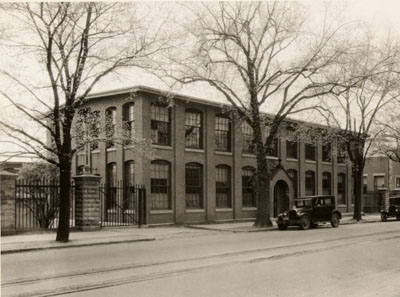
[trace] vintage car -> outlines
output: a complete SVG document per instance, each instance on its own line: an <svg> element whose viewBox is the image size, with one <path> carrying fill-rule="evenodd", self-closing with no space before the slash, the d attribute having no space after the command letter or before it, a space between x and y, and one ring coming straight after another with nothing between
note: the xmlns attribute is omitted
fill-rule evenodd
<svg viewBox="0 0 400 297"><path fill-rule="evenodd" d="M388 217L396 217L396 218L399 222L400 218L400 196L395 196L397 197L390 197L389 200L389 207L387 211L385 210L381 210L381 221L386 222Z"/></svg>
<svg viewBox="0 0 400 297"><path fill-rule="evenodd" d="M294 208L279 215L277 221L278 228L281 230L286 230L290 226L298 226L304 230L308 229L311 227L317 227L319 223L331 222L332 227L339 227L340 219L342 218L341 213L336 207L335 200L335 196L328 195L326 196L312 196L294 199Z"/></svg>

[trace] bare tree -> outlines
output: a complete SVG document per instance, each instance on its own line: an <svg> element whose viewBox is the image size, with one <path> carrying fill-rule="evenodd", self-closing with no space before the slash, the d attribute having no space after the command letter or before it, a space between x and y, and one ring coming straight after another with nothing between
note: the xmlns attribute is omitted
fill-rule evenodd
<svg viewBox="0 0 400 297"><path fill-rule="evenodd" d="M337 29L333 30L327 26L320 27L320 33L307 33L303 7L293 2L289 3L275 2L223 2L216 4L203 4L201 9L196 8L192 10L196 17L195 24L189 25L187 40L194 40L195 45L186 57L181 51L178 56L172 52L170 58L173 64L166 71L166 76L177 82L184 84L203 82L210 85L227 100L238 116L252 127L254 137L253 142L257 160L257 214L255 226L271 226L269 193L271 173L270 165L266 160L267 153L273 146L281 124L287 117L316 107L314 102L323 96L331 93L338 94L347 88L335 76L336 64L345 51L347 44L343 42L339 48L337 40ZM266 121L269 126L269 133L265 141L262 133ZM269 111L272 115L266 118L263 110Z"/></svg>
<svg viewBox="0 0 400 297"><path fill-rule="evenodd" d="M379 121L379 125L382 129L380 134L377 138L374 147L373 152L386 155L389 159L395 162L400 162L400 121L398 115L400 107L393 111L391 116L386 115L385 120ZM400 101L396 104L400 105Z"/></svg>
<svg viewBox="0 0 400 297"><path fill-rule="evenodd" d="M29 73L27 80L21 79L11 71L1 70L3 78L24 91L24 104L16 96L5 90L0 91L1 96L21 114L33 123L47 132L49 141L37 137L24 127L18 127L15 122L0 120L4 132L15 141L22 150L33 152L41 158L58 166L60 173L60 217L56 240L62 242L69 241L69 227L70 209L69 200L71 188L71 163L74 154L79 147L73 147L71 128L78 108L85 103L88 95L96 84L104 77L124 67L138 67L145 68L151 66L153 56L167 47L167 41L160 37L162 25L161 21L156 28L150 27L145 17L139 18L134 4L126 3L47 3L20 3L3 6L3 11L23 23L24 27L19 36L1 41L9 50L20 51L22 55L29 55L38 60L39 69ZM35 79L43 70L47 77L45 86L34 86ZM27 71L31 70L28 66Z"/></svg>
<svg viewBox="0 0 400 297"><path fill-rule="evenodd" d="M340 132L335 129L334 136L339 147L344 148L352 167L354 194L354 219L361 220L361 216L363 173L366 158L374 143L381 137L382 130L376 123L383 111L390 107L396 109L396 100L400 97L397 67L399 55L398 46L390 40L383 42L378 46L374 45L372 38L368 36L365 41L356 51L349 54L346 61L343 65L343 75L347 77L361 77L357 84L347 91L335 97L338 105L331 104L327 118L328 125L340 128Z"/></svg>

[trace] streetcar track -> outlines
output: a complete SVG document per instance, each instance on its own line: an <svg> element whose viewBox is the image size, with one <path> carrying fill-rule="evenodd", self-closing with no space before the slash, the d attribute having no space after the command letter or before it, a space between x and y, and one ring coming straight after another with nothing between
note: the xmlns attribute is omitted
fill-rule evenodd
<svg viewBox="0 0 400 297"><path fill-rule="evenodd" d="M95 282L72 286L65 287L44 291L45 290L14 295L20 297L30 296L45 297L62 295L93 290L100 289L128 284L160 279L187 273L193 273L207 270L212 268L215 269L227 267L244 263L257 263L270 260L279 260L295 256L301 256L306 254L322 252L326 251L363 243L367 241L372 241L377 239L370 239L368 240L344 243L331 246L291 252L252 259L237 259L232 261L220 263L214 263L200 266L188 267L158 272L152 272L144 274L113 279L105 281ZM400 236L393 236L395 237L377 238L380 240L391 240L400 238ZM232 256L238 253L230 253ZM201 257L205 259L213 257ZM367 236L359 236L363 238ZM194 260L198 260L198 258L193 259ZM171 261L169 262L178 263L176 262Z"/></svg>
<svg viewBox="0 0 400 297"><path fill-rule="evenodd" d="M398 233L398 231L391 231L387 232L378 232L354 236L348 236L326 240L318 240L309 242L287 245L283 245L265 248L226 253L214 255L189 258L177 260L163 261L141 264L131 264L112 267L107 267L82 271L75 271L67 273L54 274L45 276L35 277L6 281L0 286L3 288L33 284L43 282L50 280L55 280L74 277L95 275L120 271L144 268L148 268L148 267L182 263L193 261L200 261L209 259L222 258L245 255L256 254L256 253L272 251L287 248L293 248L301 246L305 247L323 243L339 241L349 239L362 238L393 233ZM394 237L389 237L381 240L388 240ZM400 237L399 235L393 238Z"/></svg>

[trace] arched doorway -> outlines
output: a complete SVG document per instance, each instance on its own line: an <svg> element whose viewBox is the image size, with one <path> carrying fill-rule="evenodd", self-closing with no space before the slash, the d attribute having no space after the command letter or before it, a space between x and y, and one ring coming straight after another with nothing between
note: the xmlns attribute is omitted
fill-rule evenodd
<svg viewBox="0 0 400 297"><path fill-rule="evenodd" d="M289 210L289 188L286 182L282 180L280 180L275 184L274 191L274 217L276 217L281 213L285 211Z"/></svg>

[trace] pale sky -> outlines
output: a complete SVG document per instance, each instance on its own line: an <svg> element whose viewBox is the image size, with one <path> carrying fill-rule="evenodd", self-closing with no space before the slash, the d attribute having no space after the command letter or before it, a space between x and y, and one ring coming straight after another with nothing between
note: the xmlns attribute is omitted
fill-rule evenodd
<svg viewBox="0 0 400 297"><path fill-rule="evenodd" d="M310 21L318 23L323 15L325 5L333 8L331 18L335 21L355 24L356 27L358 23L365 23L369 25L373 34L378 38L385 38L389 33L395 37L400 37L400 1L392 0L365 0L343 1L330 1L304 0L300 2L309 4L310 8ZM150 75L135 71L125 71L122 79L107 78L97 86L96 91L127 87L139 84L148 85L149 87L162 88L162 83L158 82ZM21 63L21 57L14 56L10 53L1 53L0 70L9 67L17 69L21 72L29 73L33 79L37 73L34 67L25 63ZM0 95L0 109L2 112L0 116L16 123L21 123L22 119L16 113L12 112L6 100ZM213 90L203 87L191 87L181 91L181 93L206 99L211 97L215 97ZM8 26L12 26L12 19L4 17L0 14L0 29ZM10 146L2 143L6 138L0 134L0 154L5 151L11 151ZM0 88L9 92L13 92L13 85L0 80ZM37 129L32 129L32 133L36 133L40 134ZM16 94L22 98L24 94ZM154 1L153 5L158 4Z"/></svg>

